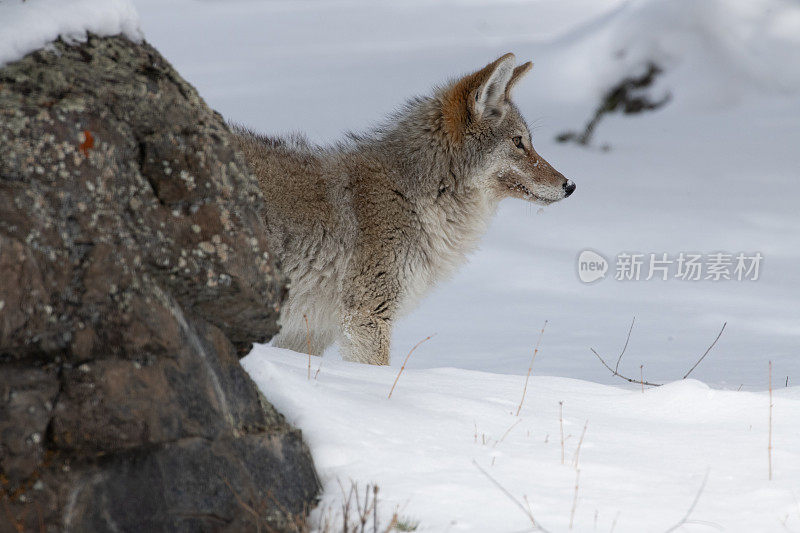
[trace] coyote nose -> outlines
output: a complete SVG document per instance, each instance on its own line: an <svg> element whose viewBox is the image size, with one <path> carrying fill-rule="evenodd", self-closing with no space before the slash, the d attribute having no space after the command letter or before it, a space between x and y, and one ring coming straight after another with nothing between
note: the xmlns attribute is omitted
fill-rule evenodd
<svg viewBox="0 0 800 533"><path fill-rule="evenodd" d="M563 183L563 188L565 192L565 197L569 196L575 191L576 187L575 183L568 179Z"/></svg>

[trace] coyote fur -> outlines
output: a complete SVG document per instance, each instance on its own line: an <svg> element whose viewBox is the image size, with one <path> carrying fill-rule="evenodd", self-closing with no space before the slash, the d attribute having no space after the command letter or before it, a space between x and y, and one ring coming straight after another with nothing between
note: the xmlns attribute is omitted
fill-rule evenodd
<svg viewBox="0 0 800 533"><path fill-rule="evenodd" d="M510 97L511 88L533 67L530 62L515 67L515 55L508 53L479 70L436 89L431 96L414 98L380 127L366 135L351 134L347 141L327 147L314 146L300 137L281 139L259 135L240 127L233 127L238 143L259 182L266 201L265 217L269 244L290 282L288 296L280 315L281 330L273 345L318 355L337 340L346 360L382 365L389 364L391 327L398 317L409 311L430 288L453 272L476 247L500 201L509 196L545 206L569 196L576 186L534 151L528 127Z"/></svg>

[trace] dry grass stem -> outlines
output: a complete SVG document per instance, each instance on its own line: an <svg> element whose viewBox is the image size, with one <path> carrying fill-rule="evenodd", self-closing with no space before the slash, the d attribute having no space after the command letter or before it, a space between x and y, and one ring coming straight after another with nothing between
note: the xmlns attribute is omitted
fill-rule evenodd
<svg viewBox="0 0 800 533"><path fill-rule="evenodd" d="M620 513L620 511L618 511L613 521L612 520L612 525L610 529L609 533L613 533L615 529Z"/></svg>
<svg viewBox="0 0 800 533"><path fill-rule="evenodd" d="M497 440L493 446L493 447L497 447L497 445L498 445L503 442L503 441L513 428L521 422L521 419L518 419L508 428L498 441Z"/></svg>
<svg viewBox="0 0 800 533"><path fill-rule="evenodd" d="M587 430L588 424L588 420L586 420L575 454L573 460L573 464L576 470L578 469L579 459L582 444Z"/></svg>
<svg viewBox="0 0 800 533"><path fill-rule="evenodd" d="M422 344L437 334L433 334L420 341L410 350L405 359L396 377L388 395L388 399L390 399L397 383L412 353Z"/></svg>
<svg viewBox="0 0 800 533"><path fill-rule="evenodd" d="M505 495L527 516L531 523L533 530L547 533L547 530L545 529L537 523L530 509L530 505L526 497L524 497L525 501L528 506L527 508L512 494L479 465L474 459L473 462L474 466L486 477Z"/></svg>
<svg viewBox="0 0 800 533"><path fill-rule="evenodd" d="M529 380L534 362L539 349L540 343L546 326L549 321L545 320L536 344L531 360L526 377L523 390L522 397L515 416L519 416L525 397Z"/></svg>
<svg viewBox="0 0 800 533"><path fill-rule="evenodd" d="M769 361L769 428L768 451L768 474L769 480L772 480L772 459L771 455L772 449L772 412L773 408L772 389L772 363L773 362Z"/></svg>
<svg viewBox="0 0 800 533"><path fill-rule="evenodd" d="M680 528L684 525L691 522L689 519L695 508L703 492L707 482L709 474L709 471L707 470L702 483L692 503L683 518L677 523L665 531L664 533L670 533Z"/></svg>
<svg viewBox="0 0 800 533"><path fill-rule="evenodd" d="M560 425L561 447L561 464L564 465L565 455L565 441L563 427L563 401L559 401L559 421Z"/></svg>
<svg viewBox="0 0 800 533"><path fill-rule="evenodd" d="M570 515L570 520L569 527L570 531L573 527L575 513L577 505L578 498L579 482L580 470L576 468L576 478L574 494L572 507Z"/></svg>
<svg viewBox="0 0 800 533"><path fill-rule="evenodd" d="M378 511L379 502L378 497L379 489L377 485L368 484L364 487L363 496L356 482L351 480L349 490L345 490L344 486L338 481L342 495L342 501L337 511L330 507L324 510L313 524L305 524L304 528L298 532L307 533L311 531L319 533L389 533L396 529L401 520L396 509L393 514L387 527L381 526ZM416 529L418 523L415 524L412 530Z"/></svg>

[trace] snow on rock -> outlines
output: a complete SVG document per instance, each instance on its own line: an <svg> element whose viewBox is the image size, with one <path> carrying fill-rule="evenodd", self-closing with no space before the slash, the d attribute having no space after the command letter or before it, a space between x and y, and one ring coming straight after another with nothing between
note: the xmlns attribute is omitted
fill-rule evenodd
<svg viewBox="0 0 800 533"><path fill-rule="evenodd" d="M60 37L66 41L85 41L88 32L103 36L122 34L130 39L138 42L142 37L139 27L139 15L130 0L0 0L0 66L19 59L29 53L42 48Z"/></svg>
<svg viewBox="0 0 800 533"><path fill-rule="evenodd" d="M640 392L559 377L532 376L520 417L514 416L522 394L524 377L453 369L405 370L390 400L386 397L398 370L326 359L312 358L311 381L307 377L308 356L260 345L241 362L264 394L303 434L310 446L325 489L315 516L331 515L341 503L341 485L375 483L380 487L379 508L384 525L395 510L409 522L420 521L419 531L517 531L531 529L529 519L475 467L474 461L520 501L526 495L537 523L551 532L568 530L575 494L576 456L580 475L573 530L578 531L608 531L616 521L615 532L663 531L681 520L708 477L690 519L731 531L771 531L800 529L800 509L797 504L800 473L800 386L775 390L773 420L773 481L768 481L768 394L716 390L691 379ZM564 465L562 459L559 402L563 402ZM694 523L684 530L711 531L715 528ZM585 423L588 427L578 456L577 449Z"/></svg>

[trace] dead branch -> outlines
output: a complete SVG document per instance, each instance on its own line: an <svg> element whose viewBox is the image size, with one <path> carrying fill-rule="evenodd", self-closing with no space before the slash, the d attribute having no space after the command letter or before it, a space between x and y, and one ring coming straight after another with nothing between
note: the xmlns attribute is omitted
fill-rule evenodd
<svg viewBox="0 0 800 533"><path fill-rule="evenodd" d="M709 471L707 470L703 480L695 497L692 503L683 518L677 523L665 531L664 533L670 533L678 529L690 521L689 519L695 508L705 488L709 475Z"/></svg>
<svg viewBox="0 0 800 533"><path fill-rule="evenodd" d="M691 373L700 363L706 356L714 346L717 342L721 336L728 322L725 322L716 338L700 358L695 364L683 377L685 380Z"/></svg>
<svg viewBox="0 0 800 533"><path fill-rule="evenodd" d="M635 323L635 316L632 321L622 350L618 357L617 361L613 369L594 348L590 348L591 352L597 357L604 367L608 369L611 374L633 384L641 384L642 387L647 386L655 387L662 386L664 383L653 383L644 380L642 375L639 380L625 376L618 371L620 363L629 343L633 327ZM708 348L697 361L683 377L685 380L708 354L715 345L721 336L728 322L725 322L717 336ZM641 373L639 374L643 374L643 370L640 366Z"/></svg>
<svg viewBox="0 0 800 533"><path fill-rule="evenodd" d="M626 339L625 343L621 352L617 360L615 367L615 372L617 371L620 364L622 358L627 348L635 322L635 316L634 316L631 323Z"/></svg>
<svg viewBox="0 0 800 533"><path fill-rule="evenodd" d="M655 387L662 386L662 384L653 383L640 380L636 380L632 378L627 377L621 374L610 367L605 361L597 352L594 348L590 348L591 352L595 354L596 356L601 362L613 375L631 383L637 384L641 384Z"/></svg>
<svg viewBox="0 0 800 533"><path fill-rule="evenodd" d="M525 514L531 522L533 529L541 532L548 533L541 525L537 524L533 515L529 508L527 510L519 500L504 487L487 472L479 466L477 462L473 459L472 464L485 476ZM527 504L527 497L526 502Z"/></svg>

